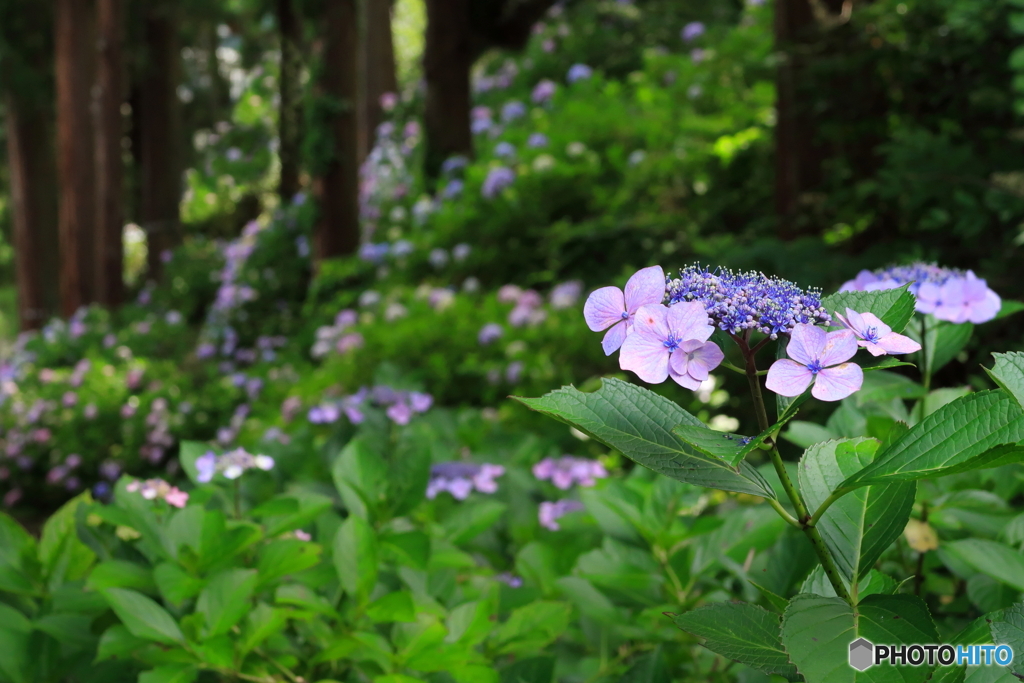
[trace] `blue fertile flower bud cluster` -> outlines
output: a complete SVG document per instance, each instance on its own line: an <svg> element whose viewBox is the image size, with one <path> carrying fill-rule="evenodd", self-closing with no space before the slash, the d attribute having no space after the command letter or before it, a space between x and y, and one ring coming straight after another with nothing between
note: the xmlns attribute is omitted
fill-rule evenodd
<svg viewBox="0 0 1024 683"><path fill-rule="evenodd" d="M770 277L756 271L738 272L720 268L714 270L693 264L681 270L678 279L668 279L667 288L668 305L696 300L702 303L712 321L718 328L733 334L740 334L747 330L755 330L776 339L779 334L789 334L796 324L829 324L832 318L821 302L821 291L815 288L802 289L794 283L777 277Z"/></svg>

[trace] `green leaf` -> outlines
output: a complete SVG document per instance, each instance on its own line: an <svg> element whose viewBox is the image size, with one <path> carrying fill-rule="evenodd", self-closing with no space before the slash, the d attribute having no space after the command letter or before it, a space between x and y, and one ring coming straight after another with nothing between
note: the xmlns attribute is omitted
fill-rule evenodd
<svg viewBox="0 0 1024 683"><path fill-rule="evenodd" d="M196 604L196 612L204 616L205 637L209 638L226 633L243 618L251 608L250 601L258 580L257 570L230 569L221 572L211 578L200 594Z"/></svg>
<svg viewBox="0 0 1024 683"><path fill-rule="evenodd" d="M404 591L396 591L383 596L368 605L366 615L376 623L407 622L412 622L416 620L415 610L411 594Z"/></svg>
<svg viewBox="0 0 1024 683"><path fill-rule="evenodd" d="M1014 653L1013 661L1010 666L1010 670L1019 676L1024 676L1024 603L1019 603L1004 610L1001 617L991 622L990 626L993 643L1010 645Z"/></svg>
<svg viewBox="0 0 1024 683"><path fill-rule="evenodd" d="M1016 400L1019 406L1024 407L1024 353L1018 352L993 353L995 360L994 367L990 370L986 368L986 371L993 381Z"/></svg>
<svg viewBox="0 0 1024 683"><path fill-rule="evenodd" d="M912 509L916 492L916 482L894 482L858 488L832 503L819 520L817 526L833 556L838 569L849 582L857 581L867 573L892 542L902 534ZM848 478L870 464L879 445L875 439L856 438L830 441L814 445L805 452L800 462L798 477L801 492L810 511L814 511Z"/></svg>
<svg viewBox="0 0 1024 683"><path fill-rule="evenodd" d="M179 604L188 599L198 595L205 582L189 574L179 566L175 564L165 562L156 566L153 572L153 577L161 595L165 601L174 604Z"/></svg>
<svg viewBox="0 0 1024 683"><path fill-rule="evenodd" d="M192 441L182 441L180 445L179 456L179 462L192 484L198 486L202 485L198 478L198 471L195 465L196 460L206 452L211 450L208 444L202 442Z"/></svg>
<svg viewBox="0 0 1024 683"><path fill-rule="evenodd" d="M591 582L584 578L575 576L568 576L557 579L556 583L564 597L575 605L581 614L603 624L610 625L622 622L622 616L609 598L599 591Z"/></svg>
<svg viewBox="0 0 1024 683"><path fill-rule="evenodd" d="M198 674L198 669L195 665L185 664L167 664L142 673L138 676L138 683L192 683L196 678Z"/></svg>
<svg viewBox="0 0 1024 683"><path fill-rule="evenodd" d="M943 544L942 551L951 554L977 571L998 580L1024 592L1024 555L1012 548L996 541L976 538L969 538Z"/></svg>
<svg viewBox="0 0 1024 683"><path fill-rule="evenodd" d="M14 683L30 683L33 679L29 672L33 655L29 643L32 630L32 625L23 614L7 604L0 603L0 673Z"/></svg>
<svg viewBox="0 0 1024 683"><path fill-rule="evenodd" d="M938 635L924 602L914 595L868 595L855 609L840 598L801 594L792 599L782 621L782 641L792 661L808 683L849 683L864 681L875 683L907 683L924 682L932 670L927 666L909 666L893 667L888 664L875 665L862 674L848 665L850 643L862 637L873 643L896 644L937 643Z"/></svg>
<svg viewBox="0 0 1024 683"><path fill-rule="evenodd" d="M613 378L605 378L600 389L591 393L583 393L570 386L551 392L540 398L515 398L531 409L543 413L568 424L642 465L676 480L701 486L771 498L775 498L774 492L752 466L742 462L738 470L717 459L703 454L682 440L671 431L678 425L702 426L700 421L669 400L640 387Z"/></svg>
<svg viewBox="0 0 1024 683"><path fill-rule="evenodd" d="M872 569L858 584L858 598L863 599L866 595L879 594L894 594L899 586L894 579L876 570ZM809 574L800 587L799 593L808 593L826 597L836 597L836 591L826 576L822 567L818 564ZM849 582L840 577L846 587L850 588Z"/></svg>
<svg viewBox="0 0 1024 683"><path fill-rule="evenodd" d="M492 629L495 609L491 600L475 600L460 605L451 610L446 621L447 633L446 642L458 642L465 646L475 646L484 640Z"/></svg>
<svg viewBox="0 0 1024 683"><path fill-rule="evenodd" d="M94 663L110 659L127 659L136 651L150 644L150 641L133 635L123 624L115 624L107 629L101 636L96 657Z"/></svg>
<svg viewBox="0 0 1024 683"><path fill-rule="evenodd" d="M807 448L817 443L836 438L840 435L834 433L828 428L812 422L800 421L795 420L790 422L782 437L802 448Z"/></svg>
<svg viewBox="0 0 1024 683"><path fill-rule="evenodd" d="M501 670L501 683L551 683L554 677L555 663L555 657L545 656L522 659L518 660Z"/></svg>
<svg viewBox="0 0 1024 683"><path fill-rule="evenodd" d="M43 528L39 545L39 559L42 565L47 582L51 590L64 583L81 579L86 576L96 559L95 553L79 539L77 533L76 516L78 507L83 504L90 505L92 501L91 494L87 491L72 499L50 516Z"/></svg>
<svg viewBox="0 0 1024 683"><path fill-rule="evenodd" d="M54 613L37 618L33 623L33 628L50 636L60 643L63 649L71 651L91 650L96 645L96 638L91 631L91 625L93 617L81 614L59 613Z"/></svg>
<svg viewBox="0 0 1024 683"><path fill-rule="evenodd" d="M257 587L262 588L285 576L301 572L319 563L322 548L317 544L297 539L279 539L264 546L261 550L257 567L259 578Z"/></svg>
<svg viewBox="0 0 1024 683"><path fill-rule="evenodd" d="M387 462L361 437L355 437L345 446L332 465L332 476L344 504L351 514L367 519L376 517L378 509L386 500L388 484L388 471Z"/></svg>
<svg viewBox="0 0 1024 683"><path fill-rule="evenodd" d="M822 305L835 317L836 313L845 316L847 307L859 313L871 312L879 318L896 332L902 332L915 313L916 299L908 290L909 284L894 289L871 291L855 291L839 292L823 298Z"/></svg>
<svg viewBox="0 0 1024 683"><path fill-rule="evenodd" d="M483 500L464 503L457 508L453 515L443 522L445 533L445 538L456 544L464 543L471 540L486 530L492 528L506 511L507 507L504 503L492 500Z"/></svg>
<svg viewBox="0 0 1024 683"><path fill-rule="evenodd" d="M879 371L865 375L862 387L854 396L857 406L864 406L870 403L881 403L897 399L910 399L919 398L925 395L926 391L922 385L902 375L886 371Z"/></svg>
<svg viewBox="0 0 1024 683"><path fill-rule="evenodd" d="M492 637L492 645L498 654L512 654L521 656L539 652L567 629L572 611L570 605L564 602L536 601L512 611L508 620L499 626Z"/></svg>
<svg viewBox="0 0 1024 683"><path fill-rule="evenodd" d="M672 683L672 677L660 647L652 652L637 658L631 667L622 677L618 679L617 683ZM550 678L545 683L550 683Z"/></svg>
<svg viewBox="0 0 1024 683"><path fill-rule="evenodd" d="M957 356L967 344L973 332L974 327L972 323L952 324L935 320L932 316L928 316L926 324L927 329L922 347L925 354L924 369L927 374L933 375Z"/></svg>
<svg viewBox="0 0 1024 683"><path fill-rule="evenodd" d="M947 404L921 421L886 449L869 465L843 482L842 488L850 488L867 484L941 476L1020 460L1023 452L1014 445L1024 438L1024 413L1019 405L1003 391L995 390L971 394Z"/></svg>
<svg viewBox="0 0 1024 683"><path fill-rule="evenodd" d="M154 591L156 587L152 573L148 568L142 565L122 560L110 560L99 564L94 567L86 583L86 588L92 590L107 588L128 588L148 593Z"/></svg>
<svg viewBox="0 0 1024 683"><path fill-rule="evenodd" d="M759 584L752 581L750 582L764 597L772 608L780 614L783 613L788 604L788 600Z"/></svg>
<svg viewBox="0 0 1024 683"><path fill-rule="evenodd" d="M744 603L710 603L689 612L672 616L674 623L683 630L704 640L704 646L722 656L771 674L781 675L793 680L797 670L790 662L780 640L780 617L760 607Z"/></svg>
<svg viewBox="0 0 1024 683"><path fill-rule="evenodd" d="M1002 306L995 319L1000 319L1019 312L1024 311L1024 302L1004 299L1002 302Z"/></svg>
<svg viewBox="0 0 1024 683"><path fill-rule="evenodd" d="M754 451L769 437L774 434L786 424L795 414L794 412L754 437L746 437L741 435L716 431L704 426L696 426L688 424L677 425L673 430L676 435L702 453L724 461L734 467L748 455Z"/></svg>
<svg viewBox="0 0 1024 683"><path fill-rule="evenodd" d="M335 537L333 549L333 560L342 588L351 596L364 603L376 584L378 572L378 545L375 533L366 520L361 517L353 515L345 519Z"/></svg>
<svg viewBox="0 0 1024 683"><path fill-rule="evenodd" d="M171 644L184 642L184 637L179 627L170 614L154 601L139 593L128 589L111 588L100 591L117 616L129 631L137 637L162 643Z"/></svg>
<svg viewBox="0 0 1024 683"><path fill-rule="evenodd" d="M243 624L240 646L242 656L259 646L268 638L283 631L286 627L289 614L287 610L273 607L260 601L254 609L249 612Z"/></svg>

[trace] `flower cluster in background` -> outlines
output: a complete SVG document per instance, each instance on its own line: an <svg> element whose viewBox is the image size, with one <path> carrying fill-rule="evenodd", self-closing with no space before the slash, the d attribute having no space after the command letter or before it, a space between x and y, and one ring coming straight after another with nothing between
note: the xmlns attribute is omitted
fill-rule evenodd
<svg viewBox="0 0 1024 683"><path fill-rule="evenodd" d="M431 468L430 477L426 491L427 499L435 499L440 492L448 492L457 500L465 500L474 490L486 494L496 493L498 486L495 480L506 472L503 466L485 463L481 464L455 461L434 464Z"/></svg>
<svg viewBox="0 0 1024 683"><path fill-rule="evenodd" d="M275 464L274 459L266 455L254 455L241 448L237 448L219 456L210 450L195 460L198 481L204 483L212 481L215 475L219 473L227 479L231 480L239 478L243 473L251 469L266 471L272 470Z"/></svg>
<svg viewBox="0 0 1024 683"><path fill-rule="evenodd" d="M161 479L149 479L145 480L133 480L127 484L126 491L139 494L146 500L163 500L169 505L179 508L184 508L189 498L189 494L180 490L176 487Z"/></svg>
<svg viewBox="0 0 1024 683"><path fill-rule="evenodd" d="M977 277L972 270L964 271L941 267L934 264L917 263L905 266L895 266L872 271L862 270L856 278L843 284L840 291L873 291L890 289L909 284L909 289L917 298L916 308L918 312L932 315L936 318L954 323L983 323L996 317L1002 306L1001 297L988 287L985 280Z"/></svg>

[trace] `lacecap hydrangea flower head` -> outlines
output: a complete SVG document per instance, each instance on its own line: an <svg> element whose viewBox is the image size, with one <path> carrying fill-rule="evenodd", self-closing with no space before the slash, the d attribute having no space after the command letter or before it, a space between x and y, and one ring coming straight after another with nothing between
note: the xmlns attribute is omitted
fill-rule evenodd
<svg viewBox="0 0 1024 683"><path fill-rule="evenodd" d="M962 271L938 266L934 264L916 263L905 266L895 266L872 271L862 270L855 279L845 282L839 291L873 291L891 289L910 283L909 289L916 297L916 311L953 323L983 323L996 317L1002 306L1001 297L987 286L986 281L977 277L972 270Z"/></svg>
<svg viewBox="0 0 1024 683"><path fill-rule="evenodd" d="M584 318L592 331L606 331L602 344L607 355L620 348L620 369L631 371L646 383L660 383L671 377L679 385L696 390L725 359L724 351L710 339L716 329L723 331L738 344L748 366L753 368L753 358L768 342L788 337L787 358L776 361L768 373L767 388L783 396L798 396L811 387L812 396L827 401L841 400L859 389L863 381L862 368L849 361L862 346L873 355L914 352L921 348L915 341L896 333L871 313L846 310L846 316L834 321L816 289L804 289L790 281L756 272L737 272L694 265L680 270L677 278L667 278L659 265L638 270L627 282L624 290L608 286L592 292L584 307ZM828 332L827 327L841 325L846 329Z"/></svg>

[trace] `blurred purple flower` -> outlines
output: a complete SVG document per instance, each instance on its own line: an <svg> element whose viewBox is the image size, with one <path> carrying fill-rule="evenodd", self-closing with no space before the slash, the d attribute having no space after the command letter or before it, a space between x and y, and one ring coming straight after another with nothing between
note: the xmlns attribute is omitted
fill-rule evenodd
<svg viewBox="0 0 1024 683"><path fill-rule="evenodd" d="M527 143L527 146L531 148L542 148L548 145L548 137L542 133L534 133L529 136Z"/></svg>
<svg viewBox="0 0 1024 683"><path fill-rule="evenodd" d="M579 501L568 499L564 499L554 502L542 502L539 507L538 516L541 526L553 531L560 530L560 525L556 521L565 515L570 513L584 510L585 506Z"/></svg>
<svg viewBox="0 0 1024 683"><path fill-rule="evenodd" d="M682 30L681 35L682 40L687 43L691 42L700 36L704 34L706 29L704 24L700 22L695 21L686 24Z"/></svg>
<svg viewBox="0 0 1024 683"><path fill-rule="evenodd" d="M526 113L526 106L521 102L517 100L507 102L502 108L501 117L503 122L508 123L523 117Z"/></svg>
<svg viewBox="0 0 1024 683"><path fill-rule="evenodd" d="M492 343L498 339L503 335L503 328L498 323L489 323L482 327L478 335L478 343L481 345L487 345Z"/></svg>
<svg viewBox="0 0 1024 683"><path fill-rule="evenodd" d="M532 101L537 104L544 104L550 101L557 89L555 82L548 79L543 79L536 85L531 94Z"/></svg>
<svg viewBox="0 0 1024 683"><path fill-rule="evenodd" d="M570 68L567 74L567 81L571 84L575 83L581 80L585 80L591 77L593 72L592 68L584 64L577 63Z"/></svg>
<svg viewBox="0 0 1024 683"><path fill-rule="evenodd" d="M515 174L511 169L499 166L491 169L486 178L482 188L482 195L487 199L492 199L505 189L512 185L515 179Z"/></svg>

